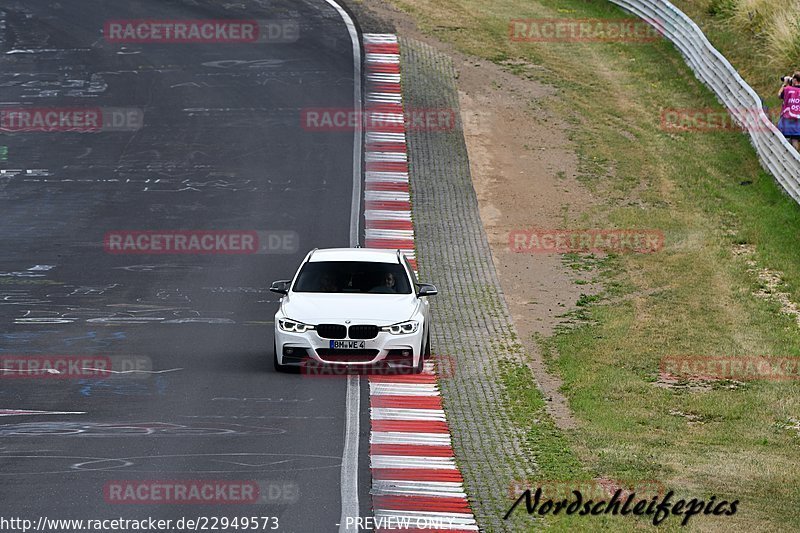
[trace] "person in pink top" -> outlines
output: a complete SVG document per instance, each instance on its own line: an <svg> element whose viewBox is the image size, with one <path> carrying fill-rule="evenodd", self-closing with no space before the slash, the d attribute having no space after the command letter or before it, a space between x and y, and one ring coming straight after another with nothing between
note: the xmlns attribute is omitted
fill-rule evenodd
<svg viewBox="0 0 800 533"><path fill-rule="evenodd" d="M780 118L778 124L779 129L792 144L796 150L800 150L800 70L791 77L784 78L782 87L778 95L783 101Z"/></svg>

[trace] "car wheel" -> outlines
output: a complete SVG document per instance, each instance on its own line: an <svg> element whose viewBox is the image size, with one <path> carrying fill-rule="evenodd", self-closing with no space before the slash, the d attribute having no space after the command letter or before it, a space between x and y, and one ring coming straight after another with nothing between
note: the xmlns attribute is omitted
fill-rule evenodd
<svg viewBox="0 0 800 533"><path fill-rule="evenodd" d="M420 353L419 359L417 365L413 367L412 372L414 374L419 374L423 372L424 366L425 357L423 353Z"/></svg>
<svg viewBox="0 0 800 533"><path fill-rule="evenodd" d="M274 370L277 372L287 372L288 370L287 365L283 365L279 363L277 353L277 348L275 344L274 343L273 350L273 358Z"/></svg>
<svg viewBox="0 0 800 533"><path fill-rule="evenodd" d="M431 356L431 354L430 331L428 331L424 349L424 359L429 359Z"/></svg>

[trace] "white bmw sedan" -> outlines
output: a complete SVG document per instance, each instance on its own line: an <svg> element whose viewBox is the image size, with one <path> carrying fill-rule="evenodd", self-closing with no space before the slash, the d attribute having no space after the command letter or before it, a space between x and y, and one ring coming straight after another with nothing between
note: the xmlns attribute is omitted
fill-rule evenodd
<svg viewBox="0 0 800 533"><path fill-rule="evenodd" d="M278 371L285 371L313 361L324 364L369 367L374 365L407 368L414 372L422 371L424 358L430 354L430 330L431 314L427 297L438 293L434 285L418 283L414 272L405 256L399 251L359 248L315 249L307 255L293 279L273 282L270 290L283 295L275 319L274 367Z"/></svg>

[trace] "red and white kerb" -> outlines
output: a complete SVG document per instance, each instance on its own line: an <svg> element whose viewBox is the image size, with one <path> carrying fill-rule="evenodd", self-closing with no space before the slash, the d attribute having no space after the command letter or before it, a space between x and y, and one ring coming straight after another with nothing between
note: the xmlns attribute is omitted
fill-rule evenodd
<svg viewBox="0 0 800 533"><path fill-rule="evenodd" d="M392 375L370 376L371 426L370 457L373 482L371 491L376 524L406 524L406 531L445 531L452 533L479 531L463 487L463 479L455 462L450 433L443 407L438 381L433 362L427 361L423 373L416 375ZM367 88L366 113L380 113L381 120L371 121L366 134L366 227L365 246L370 247L403 250L416 270L414 231L411 214L408 159L401 87L399 44L396 35L380 34L364 34Z"/></svg>
<svg viewBox="0 0 800 533"><path fill-rule="evenodd" d="M399 249L406 254L413 268L417 269L411 213L408 159L401 86L399 46L396 36L380 34L364 34L365 49L366 93L365 113L376 120L367 120L365 159L366 164L365 187L365 216L366 224L365 247L372 248Z"/></svg>

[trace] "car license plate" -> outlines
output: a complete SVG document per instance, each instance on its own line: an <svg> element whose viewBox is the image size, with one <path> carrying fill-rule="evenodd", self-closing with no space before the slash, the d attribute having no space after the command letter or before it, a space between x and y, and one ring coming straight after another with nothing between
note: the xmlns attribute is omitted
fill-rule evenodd
<svg viewBox="0 0 800 533"><path fill-rule="evenodd" d="M366 345L366 341L340 340L330 340L330 349L365 349Z"/></svg>

